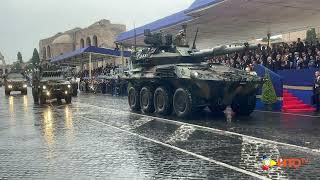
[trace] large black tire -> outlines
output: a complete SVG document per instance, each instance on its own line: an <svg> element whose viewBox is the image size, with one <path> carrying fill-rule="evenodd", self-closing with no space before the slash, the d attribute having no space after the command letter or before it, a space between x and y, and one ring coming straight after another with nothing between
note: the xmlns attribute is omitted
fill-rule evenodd
<svg viewBox="0 0 320 180"><path fill-rule="evenodd" d="M255 94L253 95L243 96L239 96L235 97L235 98L231 106L232 110L238 115L243 116L248 116L254 111L256 104L256 96Z"/></svg>
<svg viewBox="0 0 320 180"><path fill-rule="evenodd" d="M171 91L167 88L163 86L161 86L157 88L154 93L154 102L155 112L160 115L167 115L171 113L172 111L172 95Z"/></svg>
<svg viewBox="0 0 320 180"><path fill-rule="evenodd" d="M66 97L65 96L65 100L67 104L70 104L72 101L72 96L71 95Z"/></svg>
<svg viewBox="0 0 320 180"><path fill-rule="evenodd" d="M8 96L10 95L10 91L9 90L5 90L5 95Z"/></svg>
<svg viewBox="0 0 320 180"><path fill-rule="evenodd" d="M34 103L37 104L39 103L39 96L37 91L33 89L32 91Z"/></svg>
<svg viewBox="0 0 320 180"><path fill-rule="evenodd" d="M74 84L72 87L72 95L73 97L77 97L78 93L78 86L74 87Z"/></svg>
<svg viewBox="0 0 320 180"><path fill-rule="evenodd" d="M154 107L153 92L152 88L148 87L143 87L140 92L140 103L141 111L144 113L153 113L154 111Z"/></svg>
<svg viewBox="0 0 320 180"><path fill-rule="evenodd" d="M178 117L183 118L188 117L191 113L193 109L193 104L192 95L190 91L188 89L184 88L179 88L175 91L173 99L173 107L175 112Z"/></svg>
<svg viewBox="0 0 320 180"><path fill-rule="evenodd" d="M22 95L27 95L27 89L26 89L22 91L21 92Z"/></svg>
<svg viewBox="0 0 320 180"><path fill-rule="evenodd" d="M132 111L139 111L140 109L139 93L138 88L132 86L132 87L129 88L128 93L128 100L129 106Z"/></svg>
<svg viewBox="0 0 320 180"><path fill-rule="evenodd" d="M40 105L46 104L46 97L42 96L40 96L39 100L40 98Z"/></svg>

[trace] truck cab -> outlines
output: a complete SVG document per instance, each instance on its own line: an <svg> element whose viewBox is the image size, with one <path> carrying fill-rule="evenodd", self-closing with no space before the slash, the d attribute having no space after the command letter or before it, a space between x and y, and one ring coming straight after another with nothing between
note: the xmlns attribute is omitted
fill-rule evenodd
<svg viewBox="0 0 320 180"><path fill-rule="evenodd" d="M22 95L27 95L27 86L28 88L27 82L25 76L21 73L15 72L17 73L12 72L14 73L10 73L4 76L5 94L9 96L12 91L20 91Z"/></svg>
<svg viewBox="0 0 320 180"><path fill-rule="evenodd" d="M40 104L45 104L47 100L57 99L58 103L59 102L63 99L65 100L67 104L71 103L72 99L72 86L70 82L64 78L63 73L60 71L45 71L41 73L39 82L37 87L33 86L33 95L36 102L37 98L40 102Z"/></svg>

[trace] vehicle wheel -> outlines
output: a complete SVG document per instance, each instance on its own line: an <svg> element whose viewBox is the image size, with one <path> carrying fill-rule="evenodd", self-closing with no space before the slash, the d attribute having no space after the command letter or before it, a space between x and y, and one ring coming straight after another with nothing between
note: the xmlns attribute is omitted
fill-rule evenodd
<svg viewBox="0 0 320 180"><path fill-rule="evenodd" d="M8 96L10 95L10 91L5 90L5 95Z"/></svg>
<svg viewBox="0 0 320 180"><path fill-rule="evenodd" d="M153 113L154 111L153 93L153 90L149 87L143 87L140 92L140 103L141 111L144 113Z"/></svg>
<svg viewBox="0 0 320 180"><path fill-rule="evenodd" d="M70 104L72 100L72 96L68 96L64 98L66 99L65 100L67 104ZM60 101L61 101L61 100L60 99Z"/></svg>
<svg viewBox="0 0 320 180"><path fill-rule="evenodd" d="M219 113L223 112L226 108L228 106L224 105L210 105L209 108L210 109L212 113Z"/></svg>
<svg viewBox="0 0 320 180"><path fill-rule="evenodd" d="M255 95L241 96L235 97L235 98L231 106L232 109L237 115L248 116L254 111L256 104L256 95L254 94Z"/></svg>
<svg viewBox="0 0 320 180"><path fill-rule="evenodd" d="M169 90L169 89L162 86L161 86L157 88L154 93L154 102L155 112L158 114L163 115L167 115L171 113L172 111L172 94Z"/></svg>
<svg viewBox="0 0 320 180"><path fill-rule="evenodd" d="M27 90L24 90L22 91L21 92L22 95L27 95Z"/></svg>
<svg viewBox="0 0 320 180"><path fill-rule="evenodd" d="M57 98L57 103L59 104L63 103L61 101L61 98Z"/></svg>
<svg viewBox="0 0 320 180"><path fill-rule="evenodd" d="M32 90L33 98L35 104L38 104L39 102L39 97L38 93L34 90Z"/></svg>
<svg viewBox="0 0 320 180"><path fill-rule="evenodd" d="M131 110L134 111L139 111L140 109L139 97L139 93L136 87L130 87L128 91L128 102Z"/></svg>
<svg viewBox="0 0 320 180"><path fill-rule="evenodd" d="M46 98L44 96L40 96L39 100L40 98L40 105L46 104Z"/></svg>
<svg viewBox="0 0 320 180"><path fill-rule="evenodd" d="M182 118L186 117L191 114L192 110L192 102L193 104L191 92L187 89L183 88L179 88L175 91L173 99L173 104L174 110L177 116Z"/></svg>
<svg viewBox="0 0 320 180"><path fill-rule="evenodd" d="M73 87L73 91L72 95L73 97L77 97L78 92L78 88L76 86L74 89Z"/></svg>

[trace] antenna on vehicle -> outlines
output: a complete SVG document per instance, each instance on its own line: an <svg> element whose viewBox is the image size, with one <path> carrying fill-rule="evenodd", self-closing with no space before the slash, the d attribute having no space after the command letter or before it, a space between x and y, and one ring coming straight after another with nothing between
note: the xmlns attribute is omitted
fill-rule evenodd
<svg viewBox="0 0 320 180"><path fill-rule="evenodd" d="M135 24L134 22L134 51L137 52L137 47L136 49L137 44L136 35L137 37L136 33L136 29Z"/></svg>
<svg viewBox="0 0 320 180"><path fill-rule="evenodd" d="M192 49L196 49L196 42L198 34L199 29L198 27L194 38L194 39L192 47Z"/></svg>

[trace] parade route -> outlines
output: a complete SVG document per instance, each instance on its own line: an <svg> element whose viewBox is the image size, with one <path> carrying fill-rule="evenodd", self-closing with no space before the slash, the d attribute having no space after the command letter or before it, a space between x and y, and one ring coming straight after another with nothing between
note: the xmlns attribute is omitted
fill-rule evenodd
<svg viewBox="0 0 320 180"><path fill-rule="evenodd" d="M317 118L312 117L272 113L273 122L262 128L268 119L263 121L263 115L268 112L255 112L246 120L235 117L228 121L224 115L216 117L205 111L187 120L180 120L172 116L168 118L150 116L128 111L126 98L103 95L83 94L73 100L72 105L58 104L54 101L44 106L34 105L32 101L32 96L23 96L16 94L6 98L1 91L1 123L0 130L1 146L0 173L2 179L41 179L45 178L62 179L78 178L125 179L150 179L154 178L167 179L265 179L313 179L319 176L319 149L316 128ZM267 156L273 159L284 158L307 158L309 163L296 169L280 167L274 167L268 171L264 171L261 166L263 156ZM299 126L299 120L312 123L313 126ZM289 126L280 123L288 119L294 123ZM304 132L302 136L297 132ZM272 138L275 134L279 138ZM269 134L270 130L274 134Z"/></svg>

